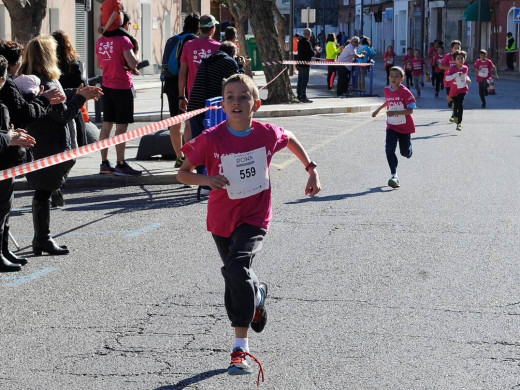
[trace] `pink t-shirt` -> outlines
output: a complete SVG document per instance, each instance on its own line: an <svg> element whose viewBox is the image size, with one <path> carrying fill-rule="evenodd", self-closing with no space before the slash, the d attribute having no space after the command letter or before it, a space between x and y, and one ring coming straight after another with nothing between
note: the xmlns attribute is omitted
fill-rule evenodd
<svg viewBox="0 0 520 390"><path fill-rule="evenodd" d="M441 64L444 57L437 54L434 58L434 63L433 65L435 74L436 73L440 73L445 71L441 69L440 70L439 64Z"/></svg>
<svg viewBox="0 0 520 390"><path fill-rule="evenodd" d="M442 65L451 67L455 65L455 61L451 52L450 53L446 53L443 58L441 63ZM444 82L444 86L449 88L451 83L446 80L446 75L448 71L448 69L445 70Z"/></svg>
<svg viewBox="0 0 520 390"><path fill-rule="evenodd" d="M202 59L212 54L219 49L221 43L211 38L199 38L188 41L184 44L181 57L181 62L187 63L188 67L188 77L187 81L188 97L194 84L197 71Z"/></svg>
<svg viewBox="0 0 520 390"><path fill-rule="evenodd" d="M403 61L404 69L407 70L411 70L410 62L409 61L414 57L406 55L405 55L402 60Z"/></svg>
<svg viewBox="0 0 520 390"><path fill-rule="evenodd" d="M436 46L431 46L428 51L428 56L430 60L430 63L433 67L434 61L434 57L436 56L437 52L437 48L434 47Z"/></svg>
<svg viewBox="0 0 520 390"><path fill-rule="evenodd" d="M384 56L385 67L391 67L395 65L395 59L396 55L395 52L390 53L385 51Z"/></svg>
<svg viewBox="0 0 520 390"><path fill-rule="evenodd" d="M425 65L426 64L424 59L422 58L416 58L414 57L409 60L412 70L412 75L414 76L418 76L423 74L423 65Z"/></svg>
<svg viewBox="0 0 520 390"><path fill-rule="evenodd" d="M445 73L445 77L449 80L450 86L449 96L453 97L460 94L464 94L468 93L469 89L467 84L466 79L468 75L469 68L465 65L462 66L462 68L459 68L455 65L449 68ZM460 76L452 77L455 75L461 73L463 73L462 79L458 80L456 79Z"/></svg>
<svg viewBox="0 0 520 390"><path fill-rule="evenodd" d="M124 56L124 52L133 49L133 45L128 37L122 36L107 37L101 36L96 43L96 53L98 56L100 64L103 70L103 86L114 89L130 89L133 85L131 72L127 71L123 68L126 64L126 60Z"/></svg>
<svg viewBox="0 0 520 390"><path fill-rule="evenodd" d="M407 88L401 84L398 89L394 91L389 85L384 88L384 94L387 104L387 111L401 111L407 109L409 105L416 102L415 98L408 88ZM401 115L394 117L387 117L387 130L391 129L404 134L410 134L415 132L415 124L412 115L407 115L403 116Z"/></svg>
<svg viewBox="0 0 520 390"><path fill-rule="evenodd" d="M205 165L209 175L213 176L221 174L225 175L221 162L222 156L253 151L264 147L266 152L267 167L269 167L273 154L287 146L288 142L288 137L284 130L277 126L253 121L251 133L244 137L235 136L227 129L227 120L220 124L205 131L200 135L183 146L182 150L193 165ZM271 201L271 184L268 188L254 195L240 199L230 199L226 189L211 191L208 202L207 229L214 234L225 237L230 237L236 228L245 223L268 230L272 216Z"/></svg>
<svg viewBox="0 0 520 390"><path fill-rule="evenodd" d="M491 78L492 76L491 71L496 68L495 67L493 63L490 59L487 59L483 61L479 59L474 62L474 67L477 71L477 82L481 82Z"/></svg>
<svg viewBox="0 0 520 390"><path fill-rule="evenodd" d="M102 25L106 27L106 31L111 31L116 29L120 27L122 23L122 20L120 12L122 11L122 5L121 0L105 0L101 6L101 21ZM118 14L114 21L110 26L105 26L113 12L117 12Z"/></svg>

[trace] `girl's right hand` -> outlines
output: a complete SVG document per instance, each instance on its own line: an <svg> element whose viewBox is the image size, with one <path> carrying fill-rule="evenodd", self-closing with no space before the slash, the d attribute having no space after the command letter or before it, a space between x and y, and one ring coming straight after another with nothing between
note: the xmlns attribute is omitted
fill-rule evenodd
<svg viewBox="0 0 520 390"><path fill-rule="evenodd" d="M230 184L228 180L225 176L221 175L216 175L218 176L208 176L208 181L207 185L213 190L219 190L223 188L225 186Z"/></svg>

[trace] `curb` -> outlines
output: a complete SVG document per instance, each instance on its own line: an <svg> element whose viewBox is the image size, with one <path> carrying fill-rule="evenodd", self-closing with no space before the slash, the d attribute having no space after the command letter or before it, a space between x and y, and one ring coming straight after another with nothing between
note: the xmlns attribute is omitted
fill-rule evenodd
<svg viewBox="0 0 520 390"><path fill-rule="evenodd" d="M367 104L367 105L333 107L324 107L288 108L280 108L265 106L254 114L254 118L286 117L291 116L303 116L323 114L353 113L364 112L369 112L378 108L381 104ZM152 113L138 113L134 114L134 122L156 122L162 120L161 117L160 112L154 112ZM169 113L165 110L163 113L163 119L167 118Z"/></svg>
<svg viewBox="0 0 520 390"><path fill-rule="evenodd" d="M98 188L123 187L145 185L157 185L182 184L177 179L175 174L148 175L144 175L137 177L125 176L105 175L93 174L95 175L90 175L74 177L69 177L66 181L64 188ZM19 179L14 181L14 191L24 191L31 190L28 183L25 179Z"/></svg>

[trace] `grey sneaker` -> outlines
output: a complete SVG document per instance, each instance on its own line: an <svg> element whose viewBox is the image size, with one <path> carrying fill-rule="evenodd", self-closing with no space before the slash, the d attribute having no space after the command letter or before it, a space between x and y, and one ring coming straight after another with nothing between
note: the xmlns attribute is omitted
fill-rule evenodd
<svg viewBox="0 0 520 390"><path fill-rule="evenodd" d="M100 165L100 169L99 174L113 174L115 173L115 169L108 161L108 165L107 163L101 163Z"/></svg>
<svg viewBox="0 0 520 390"><path fill-rule="evenodd" d="M139 176L143 173L140 171L136 170L132 168L124 161L122 165L118 163L115 168L115 175L118 176Z"/></svg>

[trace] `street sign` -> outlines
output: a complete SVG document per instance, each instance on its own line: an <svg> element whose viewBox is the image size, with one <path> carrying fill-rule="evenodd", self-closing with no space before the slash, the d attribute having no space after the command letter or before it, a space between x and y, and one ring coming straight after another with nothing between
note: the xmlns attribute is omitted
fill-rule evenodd
<svg viewBox="0 0 520 390"><path fill-rule="evenodd" d="M515 24L520 24L520 8L515 8L514 11L514 15L513 19Z"/></svg>
<svg viewBox="0 0 520 390"><path fill-rule="evenodd" d="M301 19L302 23L307 23L307 24L316 22L316 10L314 9L307 8L301 10Z"/></svg>

